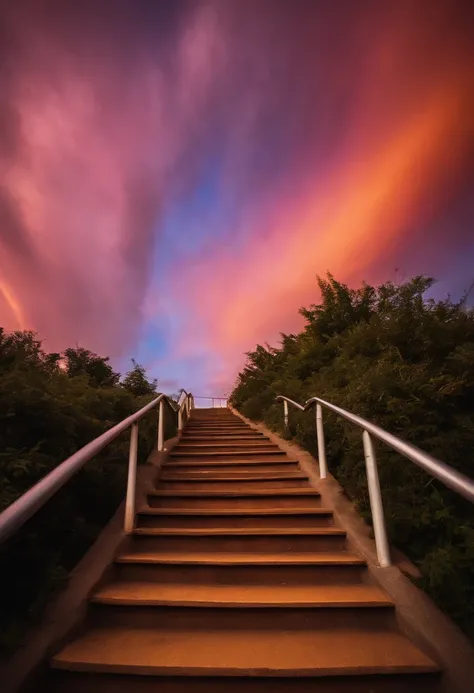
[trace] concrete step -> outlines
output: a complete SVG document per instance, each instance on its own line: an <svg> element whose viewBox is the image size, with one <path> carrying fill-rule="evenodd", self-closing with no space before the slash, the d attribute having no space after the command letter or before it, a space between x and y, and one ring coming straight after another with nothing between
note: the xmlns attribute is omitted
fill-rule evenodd
<svg viewBox="0 0 474 693"><path fill-rule="evenodd" d="M198 421L191 418L183 430L200 429L205 429L211 427L218 428L220 427L225 428L240 428L250 430L256 430L251 426L239 419L211 419Z"/></svg>
<svg viewBox="0 0 474 693"><path fill-rule="evenodd" d="M292 474L288 473L282 476L272 475L236 476L207 478L203 479L180 477L162 477L158 480L157 488L165 490L201 490L205 491L210 490L239 490L243 491L251 489L274 489L278 488L283 489L303 488L310 487L307 477L299 473Z"/></svg>
<svg viewBox="0 0 474 693"><path fill-rule="evenodd" d="M434 672L438 668L408 640L397 632L380 630L360 630L350 627L346 628L284 631L263 629L258 630L244 629L233 631L212 628L200 630L172 628L168 629L159 626L154 628L114 627L91 628L63 648L52 660L52 667L77 671L160 676L227 676L278 677L317 677L413 673Z"/></svg>
<svg viewBox="0 0 474 693"><path fill-rule="evenodd" d="M196 452L201 453L220 453L218 452L228 453L234 451L239 454L242 452L254 451L261 452L273 452L279 455L280 448L271 443L263 441L249 441L251 442L223 443L214 443L194 444L180 443L173 449L173 453L183 455Z"/></svg>
<svg viewBox="0 0 474 693"><path fill-rule="evenodd" d="M153 605L92 603L89 609L86 626L90 629L97 627L110 626L119 628L142 627L152 630L159 624L159 628L164 630L191 629L196 632L205 633L211 627L215 631L219 630L224 633L245 630L260 631L310 631L315 629L328 631L351 627L355 630L396 631L395 611L390 603L379 606L340 606L336 608L327 606L261 605L255 603L247 606L238 602L221 606L195 604L186 606L180 606L172 603L164 605Z"/></svg>
<svg viewBox="0 0 474 693"><path fill-rule="evenodd" d="M314 489L309 487L301 489L269 489L238 491L181 491L157 490L146 494L149 507L171 508L182 507L205 508L236 509L247 508L260 509L268 507L278 507L282 508L301 507L311 508L320 506L320 493Z"/></svg>
<svg viewBox="0 0 474 693"><path fill-rule="evenodd" d="M163 583L222 584L256 584L273 585L278 584L297 585L358 584L364 581L367 575L366 563L357 556L346 551L291 554L287 552L261 555L246 552L236 553L170 553L166 554L147 551L128 551L117 556L114 565L115 579Z"/></svg>
<svg viewBox="0 0 474 693"><path fill-rule="evenodd" d="M254 584L248 585L222 584L178 584L160 584L155 582L115 581L103 586L93 595L92 602L109 605L129 606L226 607L232 608L238 605L242 607L292 607L313 609L328 608L352 608L393 607L393 602L383 590L374 584L333 585L281 585Z"/></svg>
<svg viewBox="0 0 474 693"><path fill-rule="evenodd" d="M224 473L228 474L254 472L260 473L275 472L283 473L299 471L298 461L290 461L284 458L278 458L272 461L246 460L239 462L226 461L222 462L216 461L193 460L186 462L177 461L165 463L162 467L162 474L170 472L175 473L181 472L218 474Z"/></svg>
<svg viewBox="0 0 474 693"><path fill-rule="evenodd" d="M230 458L241 459L249 457L254 458L258 456L259 458L267 456L271 457L286 456L285 452L277 448L256 447L240 448L213 450L189 450L177 447L171 452L169 457L173 459L177 458L196 459L200 458L225 460Z"/></svg>
<svg viewBox="0 0 474 693"><path fill-rule="evenodd" d="M304 479L308 478L302 471L296 468L290 471L286 471L276 468L271 469L267 472L262 472L261 468L252 468L243 470L238 468L234 471L224 470L213 467L201 471L197 471L193 469L178 469L174 468L170 469L169 466L163 466L160 481L179 481L183 480L196 481L202 481L223 480L227 481L254 480L262 481Z"/></svg>
<svg viewBox="0 0 474 693"><path fill-rule="evenodd" d="M317 527L333 525L333 515L331 510L322 508L308 509L274 509L264 510L259 513L255 510L226 511L218 510L202 510L184 509L164 510L157 508L148 508L140 510L137 514L137 527L202 528L248 528L246 527L281 529L296 527Z"/></svg>
<svg viewBox="0 0 474 693"><path fill-rule="evenodd" d="M142 551L189 553L234 553L244 551L248 553L270 554L282 552L290 552L294 553L344 550L347 535L343 529L329 527L270 529L254 528L232 529L212 528L204 529L136 528L133 534L133 550Z"/></svg>
<svg viewBox="0 0 474 693"><path fill-rule="evenodd" d="M211 429L216 430L235 430L250 431L254 432L257 430L244 423L232 422L208 422L204 423L194 424L192 423L188 424L183 430L184 432L195 431L207 431Z"/></svg>
<svg viewBox="0 0 474 693"><path fill-rule="evenodd" d="M245 440L249 439L262 440L271 440L263 434L257 431L250 430L244 430L238 433L225 433L219 432L212 435L199 429L195 431L184 431L181 438L182 441L186 441L195 440L199 441L204 440Z"/></svg>
<svg viewBox="0 0 474 693"><path fill-rule="evenodd" d="M184 439L181 440L177 447L184 448L197 447L199 450L204 449L211 449L223 447L228 448L236 447L237 448L244 447L242 448L254 447L258 448L263 447L270 447L276 449L280 449L278 446L270 441L263 438L256 440L253 439L249 440L239 438L234 441L228 441L226 438L221 441L216 441L212 438L210 442L194 442Z"/></svg>
<svg viewBox="0 0 474 693"><path fill-rule="evenodd" d="M65 669L57 669L49 672L47 680L42 689L51 693L214 693L240 693L244 690L248 693L401 693L441 693L439 677L434 673L398 674L368 676L354 674L341 677L336 676L324 677L283 676L278 678L271 677L230 676L163 676L159 677L128 674L111 674L87 671L73 671Z"/></svg>
<svg viewBox="0 0 474 693"><path fill-rule="evenodd" d="M284 454L279 453L274 455L265 453L264 454L256 453L250 456L236 454L232 455L227 454L201 455L180 455L177 457L170 456L169 461L165 463L164 467L171 465L189 465L193 463L199 465L215 465L234 464L240 466L251 464L259 464L263 463L272 464L278 463L283 464L298 464Z"/></svg>
<svg viewBox="0 0 474 693"><path fill-rule="evenodd" d="M225 453L235 451L239 453L251 451L264 452L274 452L279 453L280 448L272 443L264 441L252 441L247 442L243 441L226 443L191 443L181 442L173 449L173 453L178 453L180 454L192 452L209 453L223 452Z"/></svg>

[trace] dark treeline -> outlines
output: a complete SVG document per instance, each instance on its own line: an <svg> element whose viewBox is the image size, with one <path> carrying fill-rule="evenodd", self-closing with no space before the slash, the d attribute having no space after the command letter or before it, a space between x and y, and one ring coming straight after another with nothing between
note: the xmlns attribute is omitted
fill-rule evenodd
<svg viewBox="0 0 474 693"><path fill-rule="evenodd" d="M157 380L148 380L144 368L134 361L131 370L123 377L112 369L109 360L80 347L66 349L63 353L46 353L34 332L6 332L0 328L0 509L1 511L71 454L143 406L157 395ZM0 650L5 654L22 641L26 629L40 614L50 594L65 582L68 574L84 554L125 496L129 434L127 430L99 455L87 463L16 535L0 546L0 572L2 582ZM139 424L139 454L141 463L146 460L156 440L157 414L151 411ZM168 412L167 435L173 434L174 416Z"/></svg>
<svg viewBox="0 0 474 693"><path fill-rule="evenodd" d="M399 285L388 282L379 286L364 285L355 291L329 275L327 279L319 279L320 303L300 311L306 322L299 334L282 334L280 347L259 346L247 354L247 364L238 377L231 401L245 415L283 433L282 403L275 403L276 394L283 394L301 403L316 395L370 420L421 448L470 476L474 476L474 313L463 302L429 300L424 297L434 281L420 276ZM474 515L472 505L435 481L409 461L381 445L377 445L379 469L390 541L409 555L420 568L422 574L421 587L470 634L474 637ZM363 515L371 521L360 429L325 411L324 415L329 468ZM300 413L290 407L290 437L317 456L314 413Z"/></svg>

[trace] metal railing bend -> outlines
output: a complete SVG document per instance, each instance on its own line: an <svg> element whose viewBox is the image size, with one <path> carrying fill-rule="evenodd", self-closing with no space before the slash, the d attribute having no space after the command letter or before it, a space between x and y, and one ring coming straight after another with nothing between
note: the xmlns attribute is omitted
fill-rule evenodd
<svg viewBox="0 0 474 693"><path fill-rule="evenodd" d="M131 428L124 528L128 534L133 530L135 511L135 498L138 449L138 426L140 419L154 408L158 408L157 445L158 452L164 450L164 407L166 403L173 411L178 413L178 433L180 433L194 406L193 395L184 391L184 397L180 396L178 403L163 393L148 404L77 451L50 472L3 511L0 515L0 543L17 531L29 519L78 471L93 457L99 453L111 442L127 429Z"/></svg>
<svg viewBox="0 0 474 693"><path fill-rule="evenodd" d="M361 417L343 409L318 397L309 398L304 405L298 403L280 394L275 400L283 401L285 430L288 430L289 418L288 404L304 412L316 406L316 429L320 478L327 478L327 466L322 411L324 407L361 428L371 511L378 560L381 567L391 566L390 552L385 523L382 498L379 480L376 456L372 438L378 439L408 459L466 499L474 503L474 482L470 478L415 446L386 431Z"/></svg>

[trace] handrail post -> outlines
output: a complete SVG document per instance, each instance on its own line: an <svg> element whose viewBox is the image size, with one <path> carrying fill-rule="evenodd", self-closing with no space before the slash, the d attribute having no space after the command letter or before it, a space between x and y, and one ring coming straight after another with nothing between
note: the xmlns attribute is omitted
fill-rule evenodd
<svg viewBox="0 0 474 693"><path fill-rule="evenodd" d="M162 451L164 448L164 403L162 399L159 404L158 421L158 436L157 447L158 451Z"/></svg>
<svg viewBox="0 0 474 693"><path fill-rule="evenodd" d="M183 428L183 410L181 406L178 413L178 433L182 433L181 432Z"/></svg>
<svg viewBox="0 0 474 693"><path fill-rule="evenodd" d="M374 532L378 562L381 567L389 567L391 563L390 550L386 531L383 507L375 452L372 439L368 432L364 429L363 434L363 442L369 493L370 502Z"/></svg>
<svg viewBox="0 0 474 693"><path fill-rule="evenodd" d="M286 432L288 429L289 416L288 415L288 403L285 399L284 402L284 427Z"/></svg>
<svg viewBox="0 0 474 693"><path fill-rule="evenodd" d="M318 457L319 464L320 478L323 479L327 478L327 464L325 447L324 430L322 414L322 408L320 404L317 404L316 409L316 425L317 435Z"/></svg>
<svg viewBox="0 0 474 693"><path fill-rule="evenodd" d="M131 427L128 474L125 511L124 526L125 533L129 534L133 532L135 516L136 477L137 471L138 447L138 422L134 422Z"/></svg>

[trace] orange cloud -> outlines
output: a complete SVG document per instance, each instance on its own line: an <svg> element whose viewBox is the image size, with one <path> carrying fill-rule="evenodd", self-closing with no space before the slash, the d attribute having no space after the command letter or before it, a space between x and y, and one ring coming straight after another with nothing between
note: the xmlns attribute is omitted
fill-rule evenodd
<svg viewBox="0 0 474 693"><path fill-rule="evenodd" d="M352 124L352 134L325 176L320 161L315 161L306 171L306 181L296 194L289 175L282 188L274 190L274 211L254 214L248 241L237 253L216 242L213 251L197 259L191 257L184 271L193 289L181 296L180 310L190 317L181 338L179 356L187 359L198 344L201 350L217 354L209 377L221 388L229 385L243 361L243 353L253 348L256 342L275 341L281 331L292 331L300 324L298 308L316 299L315 275L330 271L342 279L386 276L388 256L392 247L414 229L423 216L424 206L456 172L466 140L472 102L467 70L452 70L422 82L422 73L406 74L409 90L403 84L403 74L395 73L395 84L402 101L386 121L377 119L383 110L384 88L368 74L361 90L362 97ZM368 132L367 121L375 127ZM412 89L418 83L418 93Z"/></svg>

